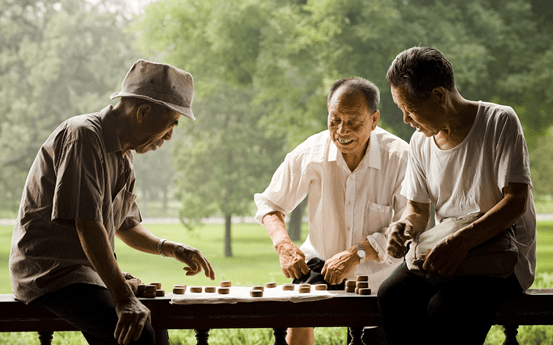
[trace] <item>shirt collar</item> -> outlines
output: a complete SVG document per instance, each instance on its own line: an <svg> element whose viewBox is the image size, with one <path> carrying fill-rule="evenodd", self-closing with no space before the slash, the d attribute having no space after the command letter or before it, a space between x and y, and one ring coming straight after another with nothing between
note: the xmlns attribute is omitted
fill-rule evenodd
<svg viewBox="0 0 553 345"><path fill-rule="evenodd" d="M122 150L119 138L117 134L115 116L114 118L112 111L113 107L114 106L110 105L101 110L100 117L102 122L103 138L107 153L113 152L122 151Z"/></svg>
<svg viewBox="0 0 553 345"><path fill-rule="evenodd" d="M378 138L375 132L376 128L371 133L367 150L363 159L360 163L358 167L359 168L367 165L367 167L376 169L381 170L381 158L379 142ZM328 162L340 161L344 162L341 153L336 146L329 136L330 145L329 146Z"/></svg>

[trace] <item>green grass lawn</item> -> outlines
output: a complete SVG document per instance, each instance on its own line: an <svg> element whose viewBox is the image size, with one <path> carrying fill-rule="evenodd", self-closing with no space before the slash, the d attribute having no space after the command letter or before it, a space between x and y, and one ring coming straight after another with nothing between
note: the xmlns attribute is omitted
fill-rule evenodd
<svg viewBox="0 0 553 345"><path fill-rule="evenodd" d="M281 272L278 257L272 247L272 243L262 226L255 224L234 224L232 231L233 258L224 257L223 238L223 224L209 224L190 232L179 224L146 224L147 228L160 237L182 242L200 249L213 265L216 276L215 281L208 280L202 273L193 277L187 277L182 269L183 265L175 260L137 252L116 239L116 250L119 264L122 270L130 273L139 278L145 283L160 282L166 290L171 290L174 284L199 285L205 286L215 284L222 280L231 280L234 285L249 286L262 284L272 281L282 284L290 281ZM539 279L534 287L553 288L553 221L540 221L538 225L538 273L545 274L546 279ZM272 336L271 330L213 330L210 334L210 344L266 344L271 342ZM8 261L12 230L12 226L0 226L0 293L10 293L11 289L8 266ZM518 339L522 343L533 344L540 339L553 339L552 327L539 326L537 327L520 327ZM316 328L316 344L345 344L345 328ZM39 344L35 334L0 333L0 344ZM55 334L54 344L86 344L79 332L60 332ZM194 331L171 331L171 340L173 344L195 344ZM494 327L488 337L487 344L500 344L505 340L499 327Z"/></svg>

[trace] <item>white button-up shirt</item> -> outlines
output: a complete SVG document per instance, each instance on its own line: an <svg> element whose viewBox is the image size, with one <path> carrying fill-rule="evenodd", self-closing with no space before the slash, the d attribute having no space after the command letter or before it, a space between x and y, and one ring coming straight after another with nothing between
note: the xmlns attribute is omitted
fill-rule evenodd
<svg viewBox="0 0 553 345"><path fill-rule="evenodd" d="M386 249L387 240L385 234L387 228L391 222L399 219L408 201L400 193L408 159L408 143L378 127L371 133L370 143L363 159L353 172L349 169L340 152L331 140L328 130L312 136L289 153L274 175L270 184L262 194L255 194L254 198L258 209L255 219L262 224L263 217L269 212L280 211L285 215L290 212L308 195L308 211L309 233L307 238L300 248L305 254L307 261L314 257L325 260L367 239L378 254L378 259L364 262L356 267L346 278L353 279L359 274L370 274L370 285L372 289L377 289L381 283L401 261L388 256Z"/></svg>

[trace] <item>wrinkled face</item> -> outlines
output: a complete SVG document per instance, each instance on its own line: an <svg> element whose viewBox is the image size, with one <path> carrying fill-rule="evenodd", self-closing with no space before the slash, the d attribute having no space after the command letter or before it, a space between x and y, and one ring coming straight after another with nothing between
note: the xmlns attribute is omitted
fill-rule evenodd
<svg viewBox="0 0 553 345"><path fill-rule="evenodd" d="M368 144L371 132L375 129L379 119L379 110L370 115L364 96L359 92L349 92L344 88L340 88L333 94L328 106L328 128L330 133L331 139L339 150L345 154L354 154L363 156Z"/></svg>
<svg viewBox="0 0 553 345"><path fill-rule="evenodd" d="M168 111L162 114L148 113L143 119L139 126L139 129L137 135L137 143L134 148L137 153L144 153L155 150L163 145L164 142L171 139L174 127L178 126L178 121L181 115L180 113Z"/></svg>
<svg viewBox="0 0 553 345"><path fill-rule="evenodd" d="M420 100L415 98L407 91L401 87L396 87L392 86L391 89L392 96L394 101L403 113L403 119L404 123L408 124L419 132L423 133L425 136L430 137L436 135L442 128L442 115L434 96L432 94L428 100Z"/></svg>

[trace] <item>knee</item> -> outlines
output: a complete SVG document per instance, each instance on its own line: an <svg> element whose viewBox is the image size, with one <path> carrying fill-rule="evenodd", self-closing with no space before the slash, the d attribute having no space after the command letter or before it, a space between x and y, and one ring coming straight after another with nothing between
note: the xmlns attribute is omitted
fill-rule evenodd
<svg viewBox="0 0 553 345"><path fill-rule="evenodd" d="M397 284L395 284L393 280L389 279L387 279L382 283L378 289L377 294L377 299L379 304L386 303L386 301L393 300L391 301L397 300L397 296L399 293L400 297L402 293L397 291L399 290Z"/></svg>
<svg viewBox="0 0 553 345"><path fill-rule="evenodd" d="M131 344L136 345L148 345L152 344L161 345L166 345L164 344L158 344L156 340L156 332L153 328L150 322L146 322L142 331L140 338L135 342L131 342Z"/></svg>

